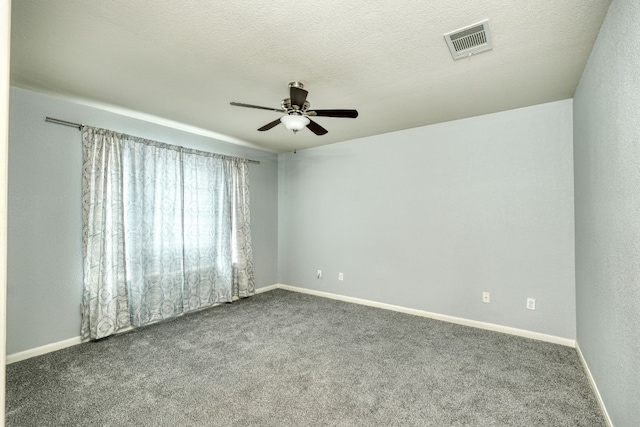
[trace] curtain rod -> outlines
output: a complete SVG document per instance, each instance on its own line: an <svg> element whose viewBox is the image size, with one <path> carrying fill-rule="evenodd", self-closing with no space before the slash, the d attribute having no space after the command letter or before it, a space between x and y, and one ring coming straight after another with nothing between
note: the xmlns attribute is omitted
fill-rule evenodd
<svg viewBox="0 0 640 427"><path fill-rule="evenodd" d="M76 123L58 119L49 117L46 117L45 120L47 122L67 126L74 127L81 131L84 126L86 126L84 124ZM260 164L260 161L249 159L245 159L249 162L247 163Z"/></svg>

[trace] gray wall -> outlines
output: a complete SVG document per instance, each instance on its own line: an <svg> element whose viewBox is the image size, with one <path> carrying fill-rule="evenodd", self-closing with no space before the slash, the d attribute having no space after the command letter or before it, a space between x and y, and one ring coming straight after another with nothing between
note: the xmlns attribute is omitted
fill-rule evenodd
<svg viewBox="0 0 640 427"><path fill-rule="evenodd" d="M636 426L640 419L640 129L640 47L640 3L635 0L615 0L611 5L574 98L574 157L575 181L577 324L578 342L615 426Z"/></svg>
<svg viewBox="0 0 640 427"><path fill-rule="evenodd" d="M8 235L8 275L7 350L9 354L79 336L82 280L81 225L81 133L76 129L44 122L46 116L88 124L155 140L214 152L259 160L261 165L250 165L252 232L256 281L256 287L262 287L277 283L277 155L234 145L33 92L12 88L10 104Z"/></svg>
<svg viewBox="0 0 640 427"><path fill-rule="evenodd" d="M572 99L558 102L349 141L279 156L279 278L281 283L538 332L571 339L575 338L574 233L572 150ZM525 310L527 296L537 298L537 311ZM491 304L482 304L482 291L491 292ZM322 269L325 277L316 280L316 269ZM338 272L344 272L344 281L338 281Z"/></svg>

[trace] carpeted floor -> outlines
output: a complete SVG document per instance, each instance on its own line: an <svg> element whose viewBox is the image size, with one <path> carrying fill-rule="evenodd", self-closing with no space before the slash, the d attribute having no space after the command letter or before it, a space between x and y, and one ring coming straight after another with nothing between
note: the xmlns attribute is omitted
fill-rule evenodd
<svg viewBox="0 0 640 427"><path fill-rule="evenodd" d="M557 345L278 289L246 299L96 342L88 343L9 365L7 369L6 426L499 426L606 426L574 349Z"/></svg>

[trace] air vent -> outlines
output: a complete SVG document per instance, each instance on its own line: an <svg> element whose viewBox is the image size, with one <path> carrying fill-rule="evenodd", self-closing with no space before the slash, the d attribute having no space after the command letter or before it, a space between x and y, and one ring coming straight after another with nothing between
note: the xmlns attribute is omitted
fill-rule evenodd
<svg viewBox="0 0 640 427"><path fill-rule="evenodd" d="M488 19L480 22L451 32L444 34L445 39L454 60L465 58L478 53L493 49Z"/></svg>

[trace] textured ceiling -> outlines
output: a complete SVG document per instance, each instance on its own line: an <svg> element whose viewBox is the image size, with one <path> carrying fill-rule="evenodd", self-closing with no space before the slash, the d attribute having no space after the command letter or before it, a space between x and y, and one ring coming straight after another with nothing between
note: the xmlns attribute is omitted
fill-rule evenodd
<svg viewBox="0 0 640 427"><path fill-rule="evenodd" d="M276 152L282 152L563 99L572 97L611 0L475 0L398 0L394 2L257 0L248 3L235 0L164 1L122 0L98 1L74 0L13 1L12 24L11 78L13 85L140 113L214 132L222 139ZM288 97L287 83L296 80L304 82L312 109L355 108L361 113L357 119L319 117L314 120L330 131L319 137L307 130L294 134L280 125L265 133L255 129L277 118L279 113L229 106L232 101L278 108L282 99ZM489 18L494 50L453 62L442 34Z"/></svg>

